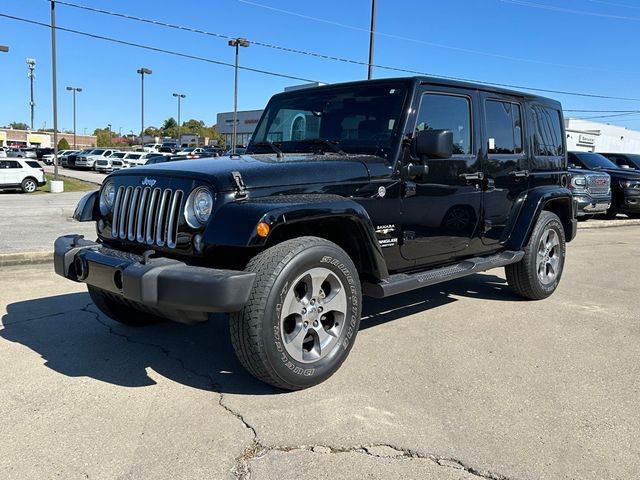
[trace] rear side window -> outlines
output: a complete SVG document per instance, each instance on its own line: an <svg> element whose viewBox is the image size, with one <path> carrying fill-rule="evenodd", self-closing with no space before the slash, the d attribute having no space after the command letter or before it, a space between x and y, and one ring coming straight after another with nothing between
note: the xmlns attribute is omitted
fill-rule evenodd
<svg viewBox="0 0 640 480"><path fill-rule="evenodd" d="M488 154L519 154L523 152L521 108L519 104L510 102L492 100L488 100L485 105L486 111L486 125L488 141Z"/></svg>
<svg viewBox="0 0 640 480"><path fill-rule="evenodd" d="M425 93L422 98L416 124L415 133L425 130L440 129L452 130L453 134L453 154L471 154L472 150L471 141L471 112L470 101L467 97L432 93Z"/></svg>
<svg viewBox="0 0 640 480"><path fill-rule="evenodd" d="M34 161L29 161L25 162L27 165L33 168L41 168L41 166L38 162Z"/></svg>
<svg viewBox="0 0 640 480"><path fill-rule="evenodd" d="M559 156L564 155L564 150L560 114L558 110L538 105L534 105L530 108L530 112L534 134L534 154L537 156Z"/></svg>
<svg viewBox="0 0 640 480"><path fill-rule="evenodd" d="M17 161L5 161L4 163L6 164L5 168L16 169L18 169L23 168L21 164Z"/></svg>

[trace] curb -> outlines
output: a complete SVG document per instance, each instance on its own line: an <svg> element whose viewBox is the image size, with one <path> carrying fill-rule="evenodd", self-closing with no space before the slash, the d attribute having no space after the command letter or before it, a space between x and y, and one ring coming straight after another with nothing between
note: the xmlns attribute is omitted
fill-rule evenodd
<svg viewBox="0 0 640 480"><path fill-rule="evenodd" d="M36 264L49 263L53 261L53 251L36 251L32 252L21 252L4 254L0 254L0 267L1 267Z"/></svg>
<svg viewBox="0 0 640 480"><path fill-rule="evenodd" d="M612 220L599 220L599 219L583 221L579 222L578 227L579 230L584 229L591 229L624 227L640 225L640 219L625 219L619 218Z"/></svg>

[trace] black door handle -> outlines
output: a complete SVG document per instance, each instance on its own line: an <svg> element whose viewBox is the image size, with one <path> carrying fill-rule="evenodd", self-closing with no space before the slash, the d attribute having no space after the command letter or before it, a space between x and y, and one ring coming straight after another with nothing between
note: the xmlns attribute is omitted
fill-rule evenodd
<svg viewBox="0 0 640 480"><path fill-rule="evenodd" d="M477 172L473 173L468 173L462 174L459 176L463 178L467 181L480 181L484 179L484 175L483 172Z"/></svg>

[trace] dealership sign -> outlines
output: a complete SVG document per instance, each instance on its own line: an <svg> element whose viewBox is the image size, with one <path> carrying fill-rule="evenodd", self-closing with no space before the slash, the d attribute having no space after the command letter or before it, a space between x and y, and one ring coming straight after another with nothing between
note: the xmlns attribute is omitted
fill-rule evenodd
<svg viewBox="0 0 640 480"><path fill-rule="evenodd" d="M595 143L596 137L592 135L580 134L578 139L578 143L586 145L595 145Z"/></svg>

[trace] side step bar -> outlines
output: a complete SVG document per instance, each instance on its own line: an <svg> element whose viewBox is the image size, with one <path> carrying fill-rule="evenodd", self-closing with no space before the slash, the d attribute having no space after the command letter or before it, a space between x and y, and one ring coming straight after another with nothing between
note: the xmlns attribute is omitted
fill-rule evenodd
<svg viewBox="0 0 640 480"><path fill-rule="evenodd" d="M376 284L364 283L363 290L364 295L376 298L382 298L420 288L455 279L476 273L518 262L524 257L524 251L504 251L498 254L486 257L474 257L455 264L414 273L407 274L403 273L392 275Z"/></svg>

